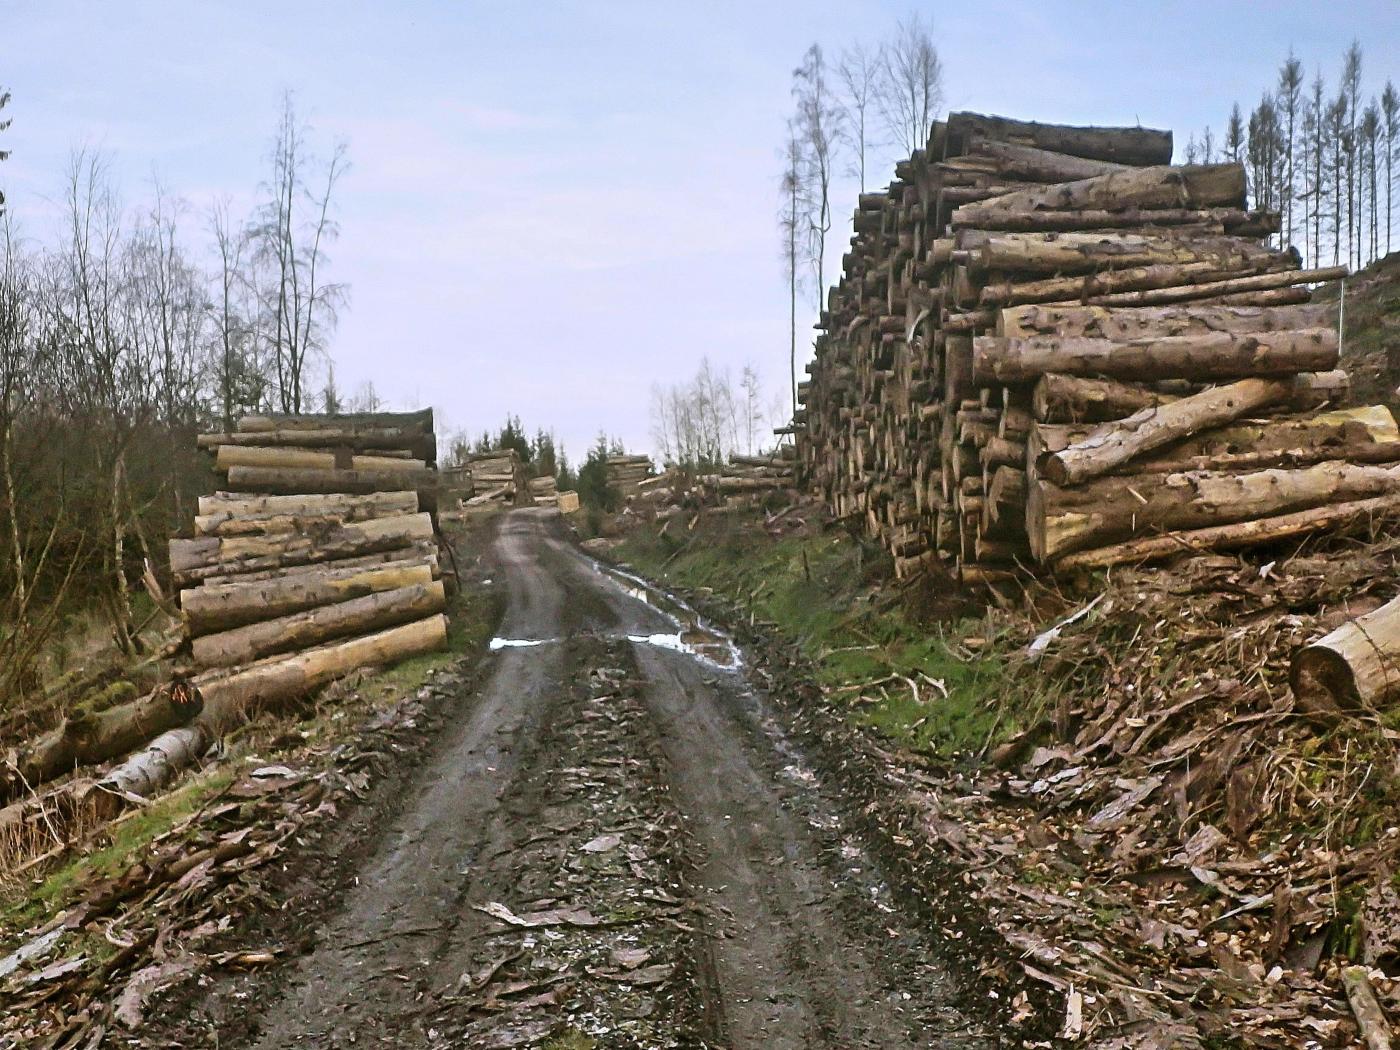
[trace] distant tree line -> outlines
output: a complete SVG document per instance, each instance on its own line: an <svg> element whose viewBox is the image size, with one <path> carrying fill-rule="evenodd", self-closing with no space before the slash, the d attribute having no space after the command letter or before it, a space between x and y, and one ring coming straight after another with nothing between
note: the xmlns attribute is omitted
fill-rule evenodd
<svg viewBox="0 0 1400 1050"><path fill-rule="evenodd" d="M1246 118L1238 102L1232 108L1221 133L1208 127L1187 139L1184 156L1188 163L1239 162L1246 165L1256 205L1278 211L1282 219L1281 243L1296 245L1311 263L1361 267L1393 249L1395 165L1400 144L1400 96L1388 78L1378 95L1363 92L1361 45L1355 40L1345 53L1333 88L1319 69L1308 81L1301 61L1291 52L1280 66L1276 82L1267 88Z"/></svg>
<svg viewBox="0 0 1400 1050"><path fill-rule="evenodd" d="M539 428L533 438L529 437L518 415L508 414L505 420L495 432L484 430L473 440L464 432L458 432L451 440L446 461L446 466L455 466L467 463L471 455L499 450L515 450L529 477L555 477L559 490L574 489L578 477L570 466L565 449L559 446L552 432Z"/></svg>
<svg viewBox="0 0 1400 1050"><path fill-rule="evenodd" d="M0 700L33 682L42 649L76 596L101 609L118 650L131 655L141 650L140 581L147 556L156 565L166 536L193 513L193 497L211 486L207 464L194 450L196 430L230 426L239 414L261 411L305 411L339 399L331 372L320 396L313 388L346 288L328 279L328 249L337 235L333 194L347 166L344 146L318 156L289 96L284 102L258 201L247 217L234 217L225 201L200 217L157 181L137 206L122 202L105 157L87 149L74 152L62 183L60 223L45 243L29 243L20 236L13 212L0 219Z"/></svg>
<svg viewBox="0 0 1400 1050"><path fill-rule="evenodd" d="M727 369L718 369L705 357L691 380L669 386L653 385L650 409L653 441L665 463L693 469L707 469L721 464L734 452L753 454L763 444L769 422L782 416L785 400L780 394L777 410L765 405L762 385L755 367L746 364L736 385Z"/></svg>
<svg viewBox="0 0 1400 1050"><path fill-rule="evenodd" d="M833 68L819 43L811 44L792 74L795 111L788 119L783 143L778 216L784 270L790 298L790 395L794 412L797 392L797 313L800 293L813 290L818 311L825 296L827 262L826 239L832 227L831 185L839 173L857 179L860 193L867 189L867 173L892 150L904 157L923 147L943 103L942 64L928 24L917 15L899 23L890 38L873 47L860 43L843 50Z"/></svg>

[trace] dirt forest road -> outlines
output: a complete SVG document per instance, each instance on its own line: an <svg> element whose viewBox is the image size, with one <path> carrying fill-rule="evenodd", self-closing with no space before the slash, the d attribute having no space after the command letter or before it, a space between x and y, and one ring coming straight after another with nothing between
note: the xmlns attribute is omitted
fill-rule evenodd
<svg viewBox="0 0 1400 1050"><path fill-rule="evenodd" d="M989 1047L997 1044L954 1007L952 982L915 921L903 917L863 847L845 831L828 793L744 675L740 656L722 635L709 634L663 597L597 565L569 542L557 514L519 510L502 519L491 550L492 570L508 592L505 614L488 670L461 699L432 753L412 779L304 954L254 992L215 985L196 1009L220 1046L296 1047Z"/></svg>

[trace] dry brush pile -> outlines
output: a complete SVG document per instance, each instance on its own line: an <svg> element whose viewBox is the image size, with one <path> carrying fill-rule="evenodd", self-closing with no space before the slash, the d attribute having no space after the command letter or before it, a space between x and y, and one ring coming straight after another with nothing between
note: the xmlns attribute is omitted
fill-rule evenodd
<svg viewBox="0 0 1400 1050"><path fill-rule="evenodd" d="M1278 216L1246 209L1244 168L1237 164L1171 166L1171 134L1142 128L1075 128L958 113L935 125L926 149L899 165L889 191L862 195L842 281L832 290L795 428L806 475L839 517L860 518L907 575L948 560L967 582L1006 579L1015 568L1037 565L1057 571L1160 558L1184 550L1232 549L1348 526L1388 503L1400 473L1394 421L1384 409L1329 411L1347 392L1332 307L1311 304L1309 286L1345 275L1345 269L1302 270L1295 250L1269 247Z"/></svg>

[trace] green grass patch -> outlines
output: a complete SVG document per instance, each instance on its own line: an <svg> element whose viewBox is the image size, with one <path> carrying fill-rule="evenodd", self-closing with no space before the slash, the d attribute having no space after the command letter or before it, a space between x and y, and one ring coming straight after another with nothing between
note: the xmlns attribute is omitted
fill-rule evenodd
<svg viewBox="0 0 1400 1050"><path fill-rule="evenodd" d="M1029 723L1046 705L1037 676L1017 675L990 621L976 618L931 619L902 604L888 602L880 557L847 535L835 533L796 534L774 539L748 521L702 521L686 546L678 550L647 530L639 530L624 541L614 554L653 578L717 594L753 620L772 624L811 660L833 703L847 706L850 718L902 745L943 757L983 751Z"/></svg>

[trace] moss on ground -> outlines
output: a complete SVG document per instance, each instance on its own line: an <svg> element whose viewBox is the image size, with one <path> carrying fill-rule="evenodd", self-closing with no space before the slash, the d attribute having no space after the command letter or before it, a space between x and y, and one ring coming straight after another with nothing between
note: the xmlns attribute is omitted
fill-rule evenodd
<svg viewBox="0 0 1400 1050"><path fill-rule="evenodd" d="M851 719L874 729L901 745L946 758L983 751L1033 721L1046 704L1034 676L1015 675L991 619L953 615L940 618L919 612L912 601L891 603L881 597L889 591L872 587L883 571L869 550L844 533L802 531L774 539L748 521L714 516L699 522L684 547L677 549L645 527L634 531L613 554L654 579L716 594L756 622L771 624L811 659L832 702L846 705Z"/></svg>

